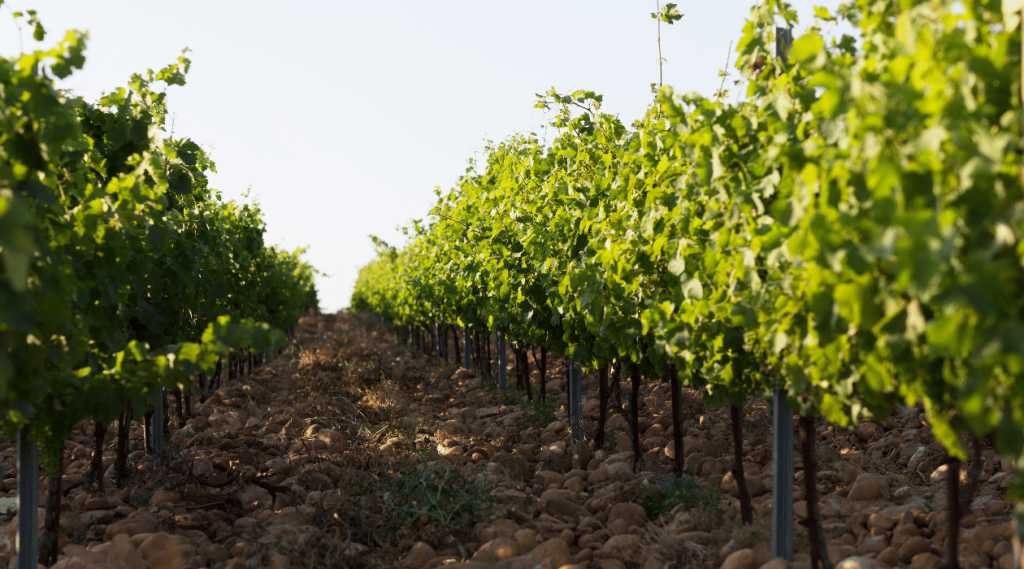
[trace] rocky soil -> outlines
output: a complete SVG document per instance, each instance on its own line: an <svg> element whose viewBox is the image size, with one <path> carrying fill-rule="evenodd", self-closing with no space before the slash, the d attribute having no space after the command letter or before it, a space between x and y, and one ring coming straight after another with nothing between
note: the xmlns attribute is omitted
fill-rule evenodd
<svg viewBox="0 0 1024 569"><path fill-rule="evenodd" d="M739 524L728 409L704 409L697 394L687 392L684 453L688 477L674 481L668 387L645 384L641 394L642 464L635 472L624 416L611 414L607 448L595 449L591 440L571 446L566 425L566 388L561 360L549 361L548 390L556 405L530 405L517 392L502 393L464 368L417 358L366 317L345 314L302 318L294 345L275 361L195 406L183 429L173 420L166 454L158 459L143 452L141 427L132 427L132 477L126 489L113 488L114 429L108 430L103 491L83 481L93 453L93 426L81 424L67 439L59 569L394 567L464 569L559 569L682 568L775 569L810 566L806 529L798 524L794 563L770 559L771 461L769 407L757 400L745 405L745 470L756 516L754 525ZM816 450L820 510L831 561L841 568L938 568L947 543L944 453L932 436L920 409L903 408L880 424L866 423L852 431L820 422ZM980 483L960 534L962 568L1012 567L1008 503L1002 498L1012 475L991 449L981 448ZM14 515L0 515L0 564L13 567ZM7 463L0 495L15 496L14 445L0 443L0 456ZM592 433L597 413L595 376L584 379L584 410ZM798 453L793 507L799 521L807 518ZM970 463L958 474L966 481Z"/></svg>

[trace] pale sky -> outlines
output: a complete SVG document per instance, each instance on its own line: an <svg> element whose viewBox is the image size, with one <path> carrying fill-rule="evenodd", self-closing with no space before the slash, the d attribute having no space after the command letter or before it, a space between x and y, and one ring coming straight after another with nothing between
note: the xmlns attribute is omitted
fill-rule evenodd
<svg viewBox="0 0 1024 569"><path fill-rule="evenodd" d="M91 100L127 82L130 74L172 63L186 45L193 63L186 87L171 87L168 97L176 134L190 137L212 154L218 169L211 182L226 198L239 200L248 187L261 205L267 225L267 242L291 248L308 245L307 260L329 276L317 280L323 311L347 307L358 268L374 256L370 233L399 246L403 240L396 228L429 212L435 186L452 187L487 139L500 140L516 132L540 131L546 116L533 108L536 93L589 89L604 95L604 111L618 114L627 125L642 115L652 96L649 85L658 80L655 2L643 0L474 0L197 1L85 0L9 0L0 11L0 56L11 57L19 53L17 32L8 10L36 9L49 34L41 46L49 47L71 28L90 32L85 68L59 85ZM665 83L680 91L697 91L709 97L718 89L730 42L736 43L753 0L677 1L684 18L673 26L661 26ZM811 22L812 5L837 6L838 0L796 0L803 26ZM38 47L27 28L22 34L26 50Z"/></svg>

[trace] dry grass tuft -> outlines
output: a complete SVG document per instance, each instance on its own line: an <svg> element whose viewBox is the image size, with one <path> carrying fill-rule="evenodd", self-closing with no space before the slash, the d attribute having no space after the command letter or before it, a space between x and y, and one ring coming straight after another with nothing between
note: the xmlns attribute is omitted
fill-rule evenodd
<svg viewBox="0 0 1024 569"><path fill-rule="evenodd" d="M711 559L708 547L692 542L680 540L662 523L648 523L641 535L642 555L640 561L642 565L646 566L649 560L655 560L659 566L668 569L703 569L705 560Z"/></svg>
<svg viewBox="0 0 1024 569"><path fill-rule="evenodd" d="M407 412L407 408L401 397L398 384L392 380L383 380L375 386L371 387L359 402L359 406L371 423L384 423L393 424L400 420Z"/></svg>
<svg viewBox="0 0 1024 569"><path fill-rule="evenodd" d="M327 345L323 344L306 349L302 349L299 354L299 366L302 371L307 372L317 372L336 371L338 368L338 359L336 351Z"/></svg>

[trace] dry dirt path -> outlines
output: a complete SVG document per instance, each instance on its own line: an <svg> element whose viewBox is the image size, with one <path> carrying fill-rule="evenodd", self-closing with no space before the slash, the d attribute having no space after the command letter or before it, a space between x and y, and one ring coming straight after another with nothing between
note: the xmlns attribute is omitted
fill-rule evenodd
<svg viewBox="0 0 1024 569"><path fill-rule="evenodd" d="M606 449L569 444L563 361L549 361L548 392L557 403L546 407L527 403L516 393L502 393L464 369L416 358L369 318L345 314L303 317L291 348L274 362L227 386L194 409L184 428L172 427L166 456L157 460L141 451L141 427L132 427L134 460L129 488L88 493L81 482L91 456L93 428L83 425L68 437L60 569L404 567L475 569L766 568L809 567L805 528L798 526L794 564L769 559L771 488L770 414L763 402L745 406L745 469L756 515L751 527L738 523L728 409L704 409L695 394L688 394L684 453L690 477L673 480L668 386L645 385L641 391L642 470L634 472L625 419L613 414ZM841 568L937 567L946 544L945 483L941 449L934 441L920 411L906 408L879 424L865 424L854 431L820 423L816 447L821 515L831 558ZM962 568L1011 567L1009 506L1002 497L1011 476L991 450L982 449L973 511L963 520L960 538ZM15 522L10 515L0 516L0 565L9 563ZM593 376L584 380L584 409L591 426L597 410ZM807 516L798 457L794 508L799 521ZM0 456L13 468L13 446L0 444ZM13 469L8 469L0 490L14 492ZM109 430L105 469L113 462L113 429Z"/></svg>

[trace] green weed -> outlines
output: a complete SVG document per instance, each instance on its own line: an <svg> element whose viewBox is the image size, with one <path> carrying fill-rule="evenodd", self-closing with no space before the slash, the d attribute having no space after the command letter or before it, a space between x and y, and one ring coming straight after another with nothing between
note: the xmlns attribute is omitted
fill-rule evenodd
<svg viewBox="0 0 1024 569"><path fill-rule="evenodd" d="M720 506L721 494L716 480L712 479L706 489L695 479L688 476L680 478L664 478L658 481L646 484L641 487L638 494L638 503L643 506L651 518L657 518L670 511L680 504L685 504L702 519L706 519L711 524L720 523L724 516Z"/></svg>

